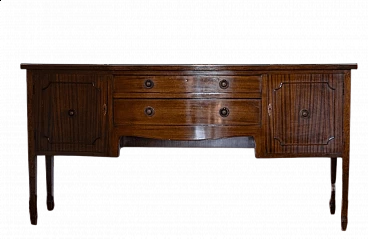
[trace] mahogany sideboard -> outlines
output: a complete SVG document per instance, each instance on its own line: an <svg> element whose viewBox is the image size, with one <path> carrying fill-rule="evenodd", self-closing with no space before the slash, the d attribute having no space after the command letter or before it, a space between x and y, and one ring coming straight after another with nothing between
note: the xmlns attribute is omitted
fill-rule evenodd
<svg viewBox="0 0 368 239"><path fill-rule="evenodd" d="M357 64L252 65L99 65L77 64L21 64L21 69L27 69L28 151L29 180L30 192L29 206L31 223L37 225L37 155L45 155L46 161L47 193L47 209L54 210L54 155L71 155L119 157L120 147L234 147L255 148L255 157L260 158L303 157L325 157L331 159L331 197L329 204L331 214L335 214L335 189L337 156L342 158L342 197L341 224L342 230L346 230L348 221L348 203L351 69L357 69Z"/></svg>

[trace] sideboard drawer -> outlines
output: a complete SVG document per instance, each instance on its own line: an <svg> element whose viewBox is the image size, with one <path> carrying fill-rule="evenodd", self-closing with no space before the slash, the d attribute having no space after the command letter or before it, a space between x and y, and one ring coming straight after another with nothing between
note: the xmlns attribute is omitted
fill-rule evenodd
<svg viewBox="0 0 368 239"><path fill-rule="evenodd" d="M256 75L252 76L114 76L114 92L117 93L261 93L261 75Z"/></svg>
<svg viewBox="0 0 368 239"><path fill-rule="evenodd" d="M199 100L193 99L162 100L158 99L118 99L114 101L114 125L121 125L142 124L151 125L236 125L259 125L261 118L261 101L256 99L238 100L225 100L203 99Z"/></svg>

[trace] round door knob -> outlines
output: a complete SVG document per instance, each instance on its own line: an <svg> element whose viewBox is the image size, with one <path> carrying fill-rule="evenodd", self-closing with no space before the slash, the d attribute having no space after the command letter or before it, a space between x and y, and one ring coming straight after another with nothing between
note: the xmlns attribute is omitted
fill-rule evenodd
<svg viewBox="0 0 368 239"><path fill-rule="evenodd" d="M300 111L300 116L303 118L308 118L310 116L310 112L308 110L304 109Z"/></svg>
<svg viewBox="0 0 368 239"><path fill-rule="evenodd" d="M229 114L229 109L225 107L221 108L223 109L220 109L219 113L221 117L227 117Z"/></svg>
<svg viewBox="0 0 368 239"><path fill-rule="evenodd" d="M229 82L226 80L221 80L219 84L220 88L225 89L229 87Z"/></svg>
<svg viewBox="0 0 368 239"><path fill-rule="evenodd" d="M75 115L75 110L71 109L68 111L68 115L71 117Z"/></svg>
<svg viewBox="0 0 368 239"><path fill-rule="evenodd" d="M145 114L148 116L153 116L154 114L154 109L151 107L147 107L145 110Z"/></svg>
<svg viewBox="0 0 368 239"><path fill-rule="evenodd" d="M146 80L144 84L145 88L149 88L147 89L153 88L154 84L154 82L153 81L149 79L150 80Z"/></svg>

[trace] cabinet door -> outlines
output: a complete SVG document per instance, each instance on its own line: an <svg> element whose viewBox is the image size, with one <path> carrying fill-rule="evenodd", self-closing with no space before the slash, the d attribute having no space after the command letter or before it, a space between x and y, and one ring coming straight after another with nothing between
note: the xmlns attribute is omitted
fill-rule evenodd
<svg viewBox="0 0 368 239"><path fill-rule="evenodd" d="M342 144L343 140L342 133L343 87L344 74L286 74L284 75L270 75L268 85L269 90L268 94L269 106L268 104L269 124L268 153L277 154L287 154L291 156L294 154L312 155L331 154L338 154L342 152Z"/></svg>
<svg viewBox="0 0 368 239"><path fill-rule="evenodd" d="M107 100L107 76L91 74L35 74L36 90L35 88L36 101L38 102L36 111L38 116L36 120L37 130L37 149L42 152L52 151L64 154L79 152L89 154L106 152Z"/></svg>

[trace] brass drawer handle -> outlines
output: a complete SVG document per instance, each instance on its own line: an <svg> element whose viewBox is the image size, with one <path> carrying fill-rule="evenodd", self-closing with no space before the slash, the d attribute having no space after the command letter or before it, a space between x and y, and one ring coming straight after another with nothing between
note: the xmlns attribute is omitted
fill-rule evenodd
<svg viewBox="0 0 368 239"><path fill-rule="evenodd" d="M229 82L226 80L221 80L219 83L220 88L223 89L227 89L229 86Z"/></svg>
<svg viewBox="0 0 368 239"><path fill-rule="evenodd" d="M71 117L73 117L75 114L75 110L71 109L68 111L68 115Z"/></svg>
<svg viewBox="0 0 368 239"><path fill-rule="evenodd" d="M146 115L151 117L152 116L153 116L155 112L153 108L151 107L147 107L144 112L145 112Z"/></svg>
<svg viewBox="0 0 368 239"><path fill-rule="evenodd" d="M300 116L303 118L309 118L310 114L310 112L308 110L304 109L303 108L300 112Z"/></svg>
<svg viewBox="0 0 368 239"><path fill-rule="evenodd" d="M154 87L154 82L152 80L148 79L149 80L146 80L144 84L145 88L150 89Z"/></svg>
<svg viewBox="0 0 368 239"><path fill-rule="evenodd" d="M224 108L220 109L219 113L221 117L227 117L229 114L229 109L226 107L222 107Z"/></svg>

